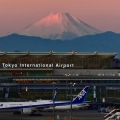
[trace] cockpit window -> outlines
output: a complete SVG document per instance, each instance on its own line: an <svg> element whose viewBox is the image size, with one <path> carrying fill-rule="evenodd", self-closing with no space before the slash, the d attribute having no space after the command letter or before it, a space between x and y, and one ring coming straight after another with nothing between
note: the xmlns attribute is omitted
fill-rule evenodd
<svg viewBox="0 0 120 120"><path fill-rule="evenodd" d="M0 104L0 106L3 106L3 104Z"/></svg>

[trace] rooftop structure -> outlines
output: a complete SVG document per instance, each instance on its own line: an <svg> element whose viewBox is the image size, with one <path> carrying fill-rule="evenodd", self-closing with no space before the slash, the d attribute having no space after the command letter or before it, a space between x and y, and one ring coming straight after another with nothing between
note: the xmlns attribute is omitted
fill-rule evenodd
<svg viewBox="0 0 120 120"><path fill-rule="evenodd" d="M20 51L14 52L9 52L3 51L5 52L0 52L0 57L6 56L9 57L9 56L12 57L13 56L15 58L19 56L24 56L22 57L30 55L31 56L38 57L39 58L44 56L49 57L47 56L58 57L67 57L68 55L68 57L72 56L76 57L74 56L79 56L80 58L84 58L95 57L96 56L102 58L113 58L118 54L116 53L100 53L96 51L92 53L93 52L87 52L89 53L85 52L87 53L82 52L78 52L74 51L70 52L56 52L52 51L48 52L29 52L31 51L23 52L18 52Z"/></svg>

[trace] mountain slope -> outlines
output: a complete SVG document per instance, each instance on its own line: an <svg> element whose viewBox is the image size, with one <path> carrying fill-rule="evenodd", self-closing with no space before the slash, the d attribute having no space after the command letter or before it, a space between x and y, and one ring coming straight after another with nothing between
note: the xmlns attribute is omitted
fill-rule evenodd
<svg viewBox="0 0 120 120"><path fill-rule="evenodd" d="M47 39L43 39L38 37L31 37L18 35L14 34L4 37L0 38L0 47L2 50L2 51L6 50L7 51L16 51L14 50L23 51L40 52L48 52L52 50L58 52L66 52L71 51L86 52L92 52L96 51L101 52L115 52L120 54L120 48L119 50L120 42L120 34L118 34L110 32L106 32L104 33L95 35L91 35L80 37L76 39L70 41L66 40L65 41L59 40L55 40L55 41Z"/></svg>
<svg viewBox="0 0 120 120"><path fill-rule="evenodd" d="M33 24L18 32L17 34L29 36L33 36L40 37L48 39L57 40L57 39L66 40L71 40L78 37L88 35L92 35L97 34L102 32L94 28L83 22L77 18L73 16L68 13L51 13L50 15Z"/></svg>

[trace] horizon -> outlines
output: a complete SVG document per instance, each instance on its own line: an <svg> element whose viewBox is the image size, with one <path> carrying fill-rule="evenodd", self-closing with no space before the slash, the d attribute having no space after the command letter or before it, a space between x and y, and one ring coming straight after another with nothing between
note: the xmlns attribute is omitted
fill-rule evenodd
<svg viewBox="0 0 120 120"><path fill-rule="evenodd" d="M29 25L38 21L47 16L51 13L69 13L91 26L104 32L107 31L111 31L116 33L120 33L120 29L118 25L119 25L120 21L119 13L120 9L119 5L120 1L118 0L115 1L117 2L106 0L107 1L85 0L81 1L77 0L72 0L68 2L68 0L65 1L47 0L42 1L42 2L38 0L13 0L1 0L0 3L0 26L1 24L0 33L0 37L3 36L7 35L9 33L14 33L24 28Z"/></svg>

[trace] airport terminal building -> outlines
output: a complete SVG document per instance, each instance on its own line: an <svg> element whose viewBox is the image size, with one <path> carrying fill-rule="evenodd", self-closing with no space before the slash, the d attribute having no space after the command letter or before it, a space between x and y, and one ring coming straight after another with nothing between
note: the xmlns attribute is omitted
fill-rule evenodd
<svg viewBox="0 0 120 120"><path fill-rule="evenodd" d="M87 96L87 100L94 100L98 102L103 102L103 98L106 102L109 99L120 98L120 62L118 58L116 58L117 53L100 53L96 51L97 52L89 53L83 53L72 51L74 52L56 52L52 51L48 52L19 52L17 51L13 52L9 52L3 51L5 52L0 52L0 97L2 98L7 97L5 98L10 98L33 99L52 99L53 93L53 89L58 86L58 94L57 99L60 100L69 100L71 95L71 89L72 91L72 96L77 95L84 86L89 85L90 87L89 93ZM75 83L74 87L70 84L72 84Z"/></svg>

